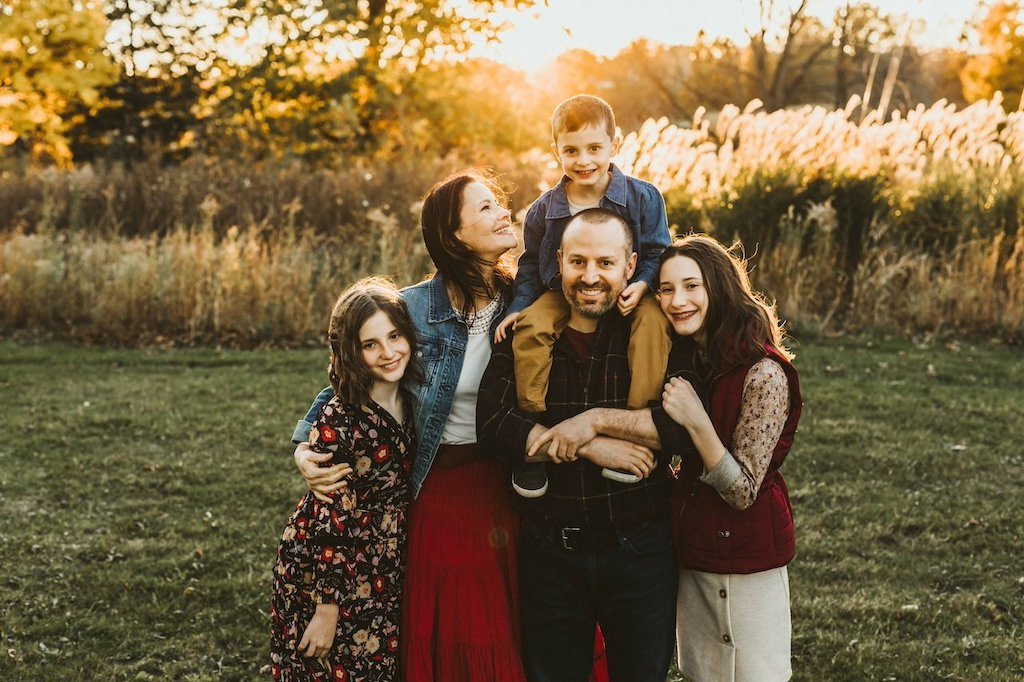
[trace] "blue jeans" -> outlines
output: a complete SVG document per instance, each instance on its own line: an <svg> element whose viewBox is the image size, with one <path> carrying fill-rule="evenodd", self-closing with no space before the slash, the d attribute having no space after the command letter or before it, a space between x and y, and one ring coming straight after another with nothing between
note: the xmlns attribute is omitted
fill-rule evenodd
<svg viewBox="0 0 1024 682"><path fill-rule="evenodd" d="M523 522L519 546L520 587L524 656L529 682L587 682L592 669L595 625L600 625L605 641L611 682L665 682L674 649L676 599L678 576L668 519L656 521L627 536L619 535L618 546L596 551L574 551L563 548L558 532Z"/></svg>

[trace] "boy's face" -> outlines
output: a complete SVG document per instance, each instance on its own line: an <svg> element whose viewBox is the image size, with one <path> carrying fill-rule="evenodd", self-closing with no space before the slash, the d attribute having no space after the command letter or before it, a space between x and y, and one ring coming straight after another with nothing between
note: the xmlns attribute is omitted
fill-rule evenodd
<svg viewBox="0 0 1024 682"><path fill-rule="evenodd" d="M606 180L611 159L617 151L620 141L618 137L610 138L604 127L591 125L572 132L565 131L561 132L552 147L565 175L573 182L583 186L601 185Z"/></svg>

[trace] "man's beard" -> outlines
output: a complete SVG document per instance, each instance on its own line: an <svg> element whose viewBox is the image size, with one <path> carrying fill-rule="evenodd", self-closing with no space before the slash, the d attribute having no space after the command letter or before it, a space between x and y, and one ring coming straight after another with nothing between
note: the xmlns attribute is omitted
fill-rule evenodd
<svg viewBox="0 0 1024 682"><path fill-rule="evenodd" d="M571 286L563 286L563 292L572 309L579 314L590 319L599 319L613 308L618 294L613 294L611 287L605 284L599 284L595 286L588 286L578 283ZM606 295L603 299L582 304L579 299L582 295L578 292L583 289L595 289L600 288Z"/></svg>

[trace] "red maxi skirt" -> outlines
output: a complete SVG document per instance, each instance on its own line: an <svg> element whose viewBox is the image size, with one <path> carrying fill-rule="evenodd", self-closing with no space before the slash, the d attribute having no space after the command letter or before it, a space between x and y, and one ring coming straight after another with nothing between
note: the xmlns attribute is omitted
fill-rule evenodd
<svg viewBox="0 0 1024 682"><path fill-rule="evenodd" d="M402 607L401 652L402 678L407 682L525 682L520 635L517 559L518 518L512 503L508 468L492 460L479 460L449 468L434 466L408 512L409 526L408 555ZM590 682L606 682L608 678L603 639L598 630L595 640L595 665Z"/></svg>
<svg viewBox="0 0 1024 682"><path fill-rule="evenodd" d="M519 522L511 501L508 468L492 460L478 460L450 468L433 466L419 495L409 509L409 548L403 602L403 618L400 642L403 677L408 682L525 682L521 653L516 543Z"/></svg>

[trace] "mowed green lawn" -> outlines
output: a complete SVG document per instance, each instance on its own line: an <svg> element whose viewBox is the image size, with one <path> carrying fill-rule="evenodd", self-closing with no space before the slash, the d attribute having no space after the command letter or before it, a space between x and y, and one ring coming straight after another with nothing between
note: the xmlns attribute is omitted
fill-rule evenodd
<svg viewBox="0 0 1024 682"><path fill-rule="evenodd" d="M0 343L0 567L0 680L245 680L267 678L269 576L281 527L304 490L290 457L289 436L295 421L326 379L324 351L114 350ZM1024 674L1024 352L986 344L950 346L845 339L809 341L797 348L806 404L799 436L786 468L797 519L798 555L791 568L796 680L1016 680Z"/></svg>

